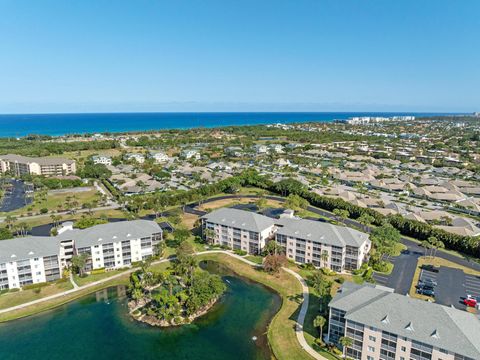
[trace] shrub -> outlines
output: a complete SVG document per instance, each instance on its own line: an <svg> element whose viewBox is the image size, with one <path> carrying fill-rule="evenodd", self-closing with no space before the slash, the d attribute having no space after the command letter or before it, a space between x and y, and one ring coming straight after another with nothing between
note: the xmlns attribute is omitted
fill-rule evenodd
<svg viewBox="0 0 480 360"><path fill-rule="evenodd" d="M236 249L235 248L234 253L241 256L245 256L247 253L246 251L238 249Z"/></svg>
<svg viewBox="0 0 480 360"><path fill-rule="evenodd" d="M95 269L90 272L91 275L106 273L104 272L106 271L105 268L98 268L100 269Z"/></svg>
<svg viewBox="0 0 480 360"><path fill-rule="evenodd" d="M40 211L41 214L47 214L48 212L48 208L41 208Z"/></svg>
<svg viewBox="0 0 480 360"><path fill-rule="evenodd" d="M34 289L40 289L48 285L48 283L44 282L40 283L38 283L26 285L22 288L25 290Z"/></svg>
<svg viewBox="0 0 480 360"><path fill-rule="evenodd" d="M345 282L345 279L341 277L338 278L334 280L337 282L337 283L342 284Z"/></svg>
<svg viewBox="0 0 480 360"><path fill-rule="evenodd" d="M389 271L389 263L386 261L381 261L373 264L373 270L384 273Z"/></svg>

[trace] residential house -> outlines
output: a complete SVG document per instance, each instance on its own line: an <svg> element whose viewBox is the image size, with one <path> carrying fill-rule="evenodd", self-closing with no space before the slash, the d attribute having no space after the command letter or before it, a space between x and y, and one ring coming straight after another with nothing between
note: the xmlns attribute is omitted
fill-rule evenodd
<svg viewBox="0 0 480 360"><path fill-rule="evenodd" d="M108 166L112 165L112 161L111 157L104 155L95 155L91 157L94 164L102 164Z"/></svg>

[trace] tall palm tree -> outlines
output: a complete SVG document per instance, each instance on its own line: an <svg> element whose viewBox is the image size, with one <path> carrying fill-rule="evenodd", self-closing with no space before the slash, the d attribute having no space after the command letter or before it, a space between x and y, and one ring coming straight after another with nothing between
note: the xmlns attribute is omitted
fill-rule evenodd
<svg viewBox="0 0 480 360"><path fill-rule="evenodd" d="M319 330L319 337L322 341L323 329L324 324L325 326L326 320L323 316L319 315L318 314L315 318L313 323L314 327L318 328Z"/></svg>
<svg viewBox="0 0 480 360"><path fill-rule="evenodd" d="M324 250L323 250L321 254L321 260L323 263L323 267L327 267L326 263L327 263L329 259L329 255L328 251Z"/></svg>

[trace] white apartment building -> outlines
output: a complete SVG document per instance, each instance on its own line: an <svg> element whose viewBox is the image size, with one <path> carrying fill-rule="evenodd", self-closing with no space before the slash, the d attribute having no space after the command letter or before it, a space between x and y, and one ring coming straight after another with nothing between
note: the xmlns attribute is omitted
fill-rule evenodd
<svg viewBox="0 0 480 360"><path fill-rule="evenodd" d="M375 360L379 359L396 360L470 360L480 359L480 321L477 316L466 311L429 302L394 293L393 289L370 284L358 285L353 283L345 282L329 304L328 342L340 345L340 338L347 337L353 340L352 345L343 349L345 355L349 358L359 360Z"/></svg>
<svg viewBox="0 0 480 360"><path fill-rule="evenodd" d="M149 156L153 159L154 159L155 162L160 163L169 161L169 156L163 152L150 152Z"/></svg>
<svg viewBox="0 0 480 360"><path fill-rule="evenodd" d="M318 221L294 218L281 218L276 221L276 229L275 236L277 243L285 247L287 258L293 260L298 263L310 263L317 267L326 267L337 272L342 272L346 270L354 270L359 269L368 256L371 246L368 234L343 226L338 226Z"/></svg>
<svg viewBox="0 0 480 360"><path fill-rule="evenodd" d="M216 244L227 246L233 249L243 250L250 254L259 254L269 239L273 239L275 228L274 219L252 212L229 208L221 208L205 215L201 217L202 223L203 234L206 239Z"/></svg>
<svg viewBox="0 0 480 360"><path fill-rule="evenodd" d="M94 164L102 164L107 166L108 165L112 165L112 161L111 157L104 155L96 155L91 157Z"/></svg>
<svg viewBox="0 0 480 360"><path fill-rule="evenodd" d="M145 156L139 153L129 153L124 156L124 158L127 160L133 160L141 164L145 162Z"/></svg>
<svg viewBox="0 0 480 360"><path fill-rule="evenodd" d="M62 276L63 269L68 266L73 255L87 253L89 256L85 270L88 271L105 268L107 270L129 267L132 263L144 260L154 254L156 246L162 239L162 230L156 222L145 220L134 220L103 224L82 230L74 229L67 225L56 237L24 237L0 241L0 289L20 288L26 285L51 281L58 279Z"/></svg>
<svg viewBox="0 0 480 360"><path fill-rule="evenodd" d="M16 176L19 176L28 174L32 175L55 176L68 175L76 173L76 162L73 160L63 158L47 157L32 158L14 154L0 155L0 171L3 173L10 172Z"/></svg>
<svg viewBox="0 0 480 360"><path fill-rule="evenodd" d="M54 239L50 237L25 237L0 241L0 290L15 288L19 288L26 285L55 280L61 278L61 273L59 257L59 249L58 242Z"/></svg>

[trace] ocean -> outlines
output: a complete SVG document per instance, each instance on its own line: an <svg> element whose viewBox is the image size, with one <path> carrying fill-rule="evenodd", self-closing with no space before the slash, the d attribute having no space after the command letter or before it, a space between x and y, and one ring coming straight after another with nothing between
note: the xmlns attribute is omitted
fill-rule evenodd
<svg viewBox="0 0 480 360"><path fill-rule="evenodd" d="M355 116L381 116L412 115L416 116L443 115L438 113L391 113L369 112L238 112L234 113L216 112L210 113L202 112L196 113L192 112L186 113L179 112L173 113L89 113L67 114L30 114L0 115L0 137L20 137L33 134L57 136L72 134L139 131L169 129L184 129L202 127L208 128L237 125L250 125L280 123L311 122L327 122L339 119L345 119Z"/></svg>

